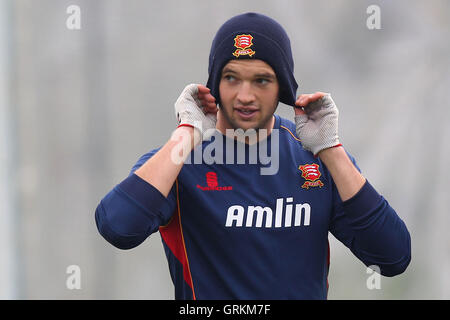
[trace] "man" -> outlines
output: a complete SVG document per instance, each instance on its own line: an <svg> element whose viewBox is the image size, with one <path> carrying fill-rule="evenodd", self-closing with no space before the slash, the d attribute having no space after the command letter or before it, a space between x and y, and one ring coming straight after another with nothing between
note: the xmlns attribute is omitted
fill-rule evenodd
<svg viewBox="0 0 450 320"><path fill-rule="evenodd" d="M165 145L144 155L132 169L130 175L106 195L97 207L96 220L99 231L108 242L121 249L133 248L143 242L150 234L160 231L177 299L326 299L328 288L329 249L328 231L341 241L367 266L376 265L384 276L393 276L403 272L410 262L410 237L406 226L393 209L362 175L338 139L338 110L330 95L320 92L296 96L297 84L293 75L293 62L289 38L282 27L269 17L254 13L248 13L231 18L219 29L212 43L209 62L209 77L207 86L192 84L187 86L175 103L175 110L179 125ZM274 114L279 101L295 107L295 124ZM252 151L258 150L259 159L252 158ZM273 161L262 157L265 149Z"/></svg>

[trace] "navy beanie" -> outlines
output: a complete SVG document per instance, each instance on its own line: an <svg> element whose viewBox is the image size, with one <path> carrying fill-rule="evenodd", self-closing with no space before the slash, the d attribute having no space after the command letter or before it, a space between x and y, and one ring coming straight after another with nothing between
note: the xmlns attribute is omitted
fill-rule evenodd
<svg viewBox="0 0 450 320"><path fill-rule="evenodd" d="M209 77L207 82L207 86L218 103L220 103L219 86L223 67L232 59L259 59L264 61L270 65L275 71L279 84L279 101L288 105L294 106L296 99L297 83L293 75L294 67L289 37L281 25L274 20L264 15L255 13L246 13L234 17L225 22L220 28L213 39L209 59L209 65L208 69Z"/></svg>

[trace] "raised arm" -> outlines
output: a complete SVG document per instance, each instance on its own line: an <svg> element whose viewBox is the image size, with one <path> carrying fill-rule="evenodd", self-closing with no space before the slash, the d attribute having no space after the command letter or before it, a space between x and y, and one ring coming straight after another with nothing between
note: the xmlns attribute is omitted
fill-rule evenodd
<svg viewBox="0 0 450 320"><path fill-rule="evenodd" d="M152 233L158 230L159 226L166 224L173 213L176 202L172 191L174 183L178 176L186 158L190 153L193 147L214 130L217 109L214 98L209 94L209 89L201 85L191 84L185 88L175 104L175 111L179 124L168 142L161 148L142 157L133 169L131 174L119 184L114 187L101 201L97 207L95 215L97 227L100 233L108 242L121 249L130 249L140 244Z"/></svg>
<svg viewBox="0 0 450 320"><path fill-rule="evenodd" d="M393 276L403 272L409 264L411 257L411 251L410 236L405 224L385 199L372 187L355 166L340 143L338 136L338 110L330 95L320 92L310 95L303 95L298 98L295 118L297 133L305 149L312 151L324 163L331 175L338 193L335 198L334 210L330 225L330 231L342 242L364 263L368 266L375 265L380 269L381 274L388 276Z"/></svg>

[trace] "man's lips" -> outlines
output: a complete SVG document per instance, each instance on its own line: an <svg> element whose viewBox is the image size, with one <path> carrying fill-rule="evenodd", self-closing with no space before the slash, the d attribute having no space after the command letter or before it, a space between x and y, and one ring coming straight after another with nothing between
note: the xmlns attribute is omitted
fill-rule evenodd
<svg viewBox="0 0 450 320"><path fill-rule="evenodd" d="M241 106L243 107L234 107L234 109L241 117L245 119L249 119L251 118L259 111L258 108L254 107L247 107Z"/></svg>

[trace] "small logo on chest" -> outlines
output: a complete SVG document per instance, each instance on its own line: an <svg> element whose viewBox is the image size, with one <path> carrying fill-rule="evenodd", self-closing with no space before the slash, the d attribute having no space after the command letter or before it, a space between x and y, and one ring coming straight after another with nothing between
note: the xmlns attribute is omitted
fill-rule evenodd
<svg viewBox="0 0 450 320"><path fill-rule="evenodd" d="M314 163L315 164L309 164L301 165L297 168L302 172L302 176L306 181L303 183L302 188L308 189L311 187L320 187L324 186L324 185L320 179L321 175L319 168L319 165Z"/></svg>
<svg viewBox="0 0 450 320"><path fill-rule="evenodd" d="M232 190L232 186L219 186L218 180L217 173L213 172L207 172L206 175L206 180L207 186L200 186L198 183L196 187L204 191L223 191Z"/></svg>

